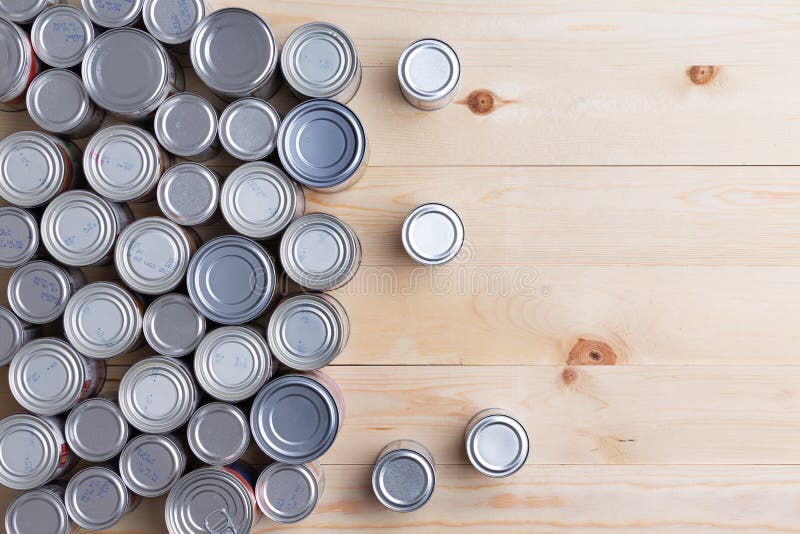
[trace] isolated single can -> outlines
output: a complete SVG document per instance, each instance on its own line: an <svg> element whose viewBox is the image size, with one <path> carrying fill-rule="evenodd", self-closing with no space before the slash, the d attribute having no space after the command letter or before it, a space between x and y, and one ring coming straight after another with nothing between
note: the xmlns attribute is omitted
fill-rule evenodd
<svg viewBox="0 0 800 534"><path fill-rule="evenodd" d="M182 476L187 464L187 455L183 445L176 435L169 434L143 434L131 440L124 448L119 459L119 470L122 478L128 488L133 492L144 497L156 497L167 493Z"/></svg>
<svg viewBox="0 0 800 534"><path fill-rule="evenodd" d="M20 24L27 24L33 22L47 7L60 2L58 0L0 0L0 18Z"/></svg>
<svg viewBox="0 0 800 534"><path fill-rule="evenodd" d="M41 71L42 67L33 50L30 38L27 32L15 24L0 16L0 110L7 111L16 111L25 109L25 97L28 86L35 76Z"/></svg>
<svg viewBox="0 0 800 534"><path fill-rule="evenodd" d="M18 317L30 323L37 324L45 324L56 320L62 315L70 299L86 282L86 278L79 270L61 266L48 262L39 260L30 262L16 269L8 281L7 294L10 307Z"/></svg>
<svg viewBox="0 0 800 534"><path fill-rule="evenodd" d="M43 417L25 413L21 413L8 416L0 421L0 484L14 490L29 490L46 484L64 475L75 465L77 458L68 447L63 433L64 423L62 418L54 417Z"/></svg>
<svg viewBox="0 0 800 534"><path fill-rule="evenodd" d="M434 110L444 107L454 99L458 91L460 79L460 64L458 56L448 44L436 39L423 39L413 43L406 48L400 57L398 64L398 77L402 94L411 105L423 110Z"/></svg>
<svg viewBox="0 0 800 534"><path fill-rule="evenodd" d="M80 65L87 49L95 37L95 29L86 12L71 5L62 4L53 6L47 9L34 21L31 31L31 38L34 51L41 61L54 68L71 68Z"/></svg>
<svg viewBox="0 0 800 534"><path fill-rule="evenodd" d="M79 138L89 135L98 130L106 114L91 101L80 77L72 71L64 69L52 69L45 71L36 77L31 84L27 93L27 108L31 117L36 124L47 131L68 137Z"/></svg>
<svg viewBox="0 0 800 534"><path fill-rule="evenodd" d="M85 400L73 408L67 416L65 427L65 433L68 445L75 454L85 460L92 462L103 462L111 459L121 452L129 438L129 426L116 402L102 396Z"/></svg>
<svg viewBox="0 0 800 534"><path fill-rule="evenodd" d="M0 206L0 268L15 268L41 255L42 251L39 228L39 221L30 211L12 206Z"/></svg>
<svg viewBox="0 0 800 534"><path fill-rule="evenodd" d="M187 429L187 438L190 449L201 462L211 465L227 465L239 460L248 448L250 441L250 431L247 417L240 409L233 405L221 402L212 402L199 408L190 419Z"/></svg>
<svg viewBox="0 0 800 534"><path fill-rule="evenodd" d="M271 104L259 98L250 97L237 100L228 105L222 113L219 122L219 133L220 143L227 153L235 158L245 161L255 161L264 159L273 153L277 144L277 138L281 120L278 112Z"/></svg>
<svg viewBox="0 0 800 534"><path fill-rule="evenodd" d="M411 440L398 440L390 443L379 453L372 474L372 488L380 503L390 510L398 512L410 512L418 509L427 503L434 491L436 475L434 459L428 450L418 442Z"/></svg>
<svg viewBox="0 0 800 534"><path fill-rule="evenodd" d="M5 514L5 524L6 534L76 534L80 528L69 519L64 501L66 483L57 481L19 495L9 504Z"/></svg>
<svg viewBox="0 0 800 534"><path fill-rule="evenodd" d="M184 53L188 52L190 42L195 29L206 16L208 9L203 0L144 0L142 15L145 26L150 34L162 43L177 52Z"/></svg>
<svg viewBox="0 0 800 534"><path fill-rule="evenodd" d="M401 232L401 240L406 251L413 260L424 265L439 265L449 262L457 256L463 245L465 233L463 223L457 213L450 208L441 204L432 203L422 205L416 208L405 218Z"/></svg>
<svg viewBox="0 0 800 534"><path fill-rule="evenodd" d="M220 146L217 140L217 129L218 123L217 112L207 99L194 93L181 93L169 97L158 109L155 116L154 125L155 134L160 144L168 151L175 155L194 161L206 161L219 154Z"/></svg>
<svg viewBox="0 0 800 534"><path fill-rule="evenodd" d="M522 424L507 411L495 408L481 411L474 415L468 423L465 429L465 439L467 456L473 466L484 475L492 477L505 477L513 474L523 467L529 453L529 438Z"/></svg>
<svg viewBox="0 0 800 534"><path fill-rule="evenodd" d="M175 223L186 226L196 226L205 224L214 220L219 205L220 195L219 177L215 172L198 163L182 163L170 167L164 174L159 182L157 193L158 204L163 214Z"/></svg>
<svg viewBox="0 0 800 534"><path fill-rule="evenodd" d="M228 176L223 184L220 203L223 216L230 226L239 233L254 239L266 239L277 236L293 221L303 214L305 207L305 199L302 189L282 171L277 166L264 162L251 162L238 167Z"/></svg>
<svg viewBox="0 0 800 534"><path fill-rule="evenodd" d="M144 316L144 335L150 347L163 356L178 357L187 355L194 351L206 333L206 321L204 316L199 313L189 297L176 293L160 296L149 305Z"/></svg>
<svg viewBox="0 0 800 534"><path fill-rule="evenodd" d="M31 324L21 320L12 312L6 308L0 307L0 366L4 366L9 365L14 356L21 347L31 341L41 336L42 330L40 326Z"/></svg>
<svg viewBox="0 0 800 534"><path fill-rule="evenodd" d="M81 0L82 7L92 21L101 28L119 28L136 25L140 21L143 0Z"/></svg>
<svg viewBox="0 0 800 534"><path fill-rule="evenodd" d="M109 529L118 523L125 515L133 510L138 506L140 499L129 491L118 474L108 467L95 466L86 468L76 473L68 482L65 493L65 504L70 518L83 529L95 531Z"/></svg>
<svg viewBox="0 0 800 534"><path fill-rule="evenodd" d="M323 468L317 461L294 465L278 462L273 463L263 470L258 479L256 486L256 498L262 513L271 520L278 523L296 523L310 515L323 492L325 484L325 478Z"/></svg>

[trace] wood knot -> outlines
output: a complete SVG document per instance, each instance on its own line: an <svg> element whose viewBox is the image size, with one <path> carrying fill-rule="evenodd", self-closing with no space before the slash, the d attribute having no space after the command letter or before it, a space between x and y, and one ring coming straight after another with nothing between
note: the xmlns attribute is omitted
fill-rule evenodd
<svg viewBox="0 0 800 534"><path fill-rule="evenodd" d="M495 102L495 96L490 92L484 89L480 89L471 92L467 98L467 104L469 108L474 114L481 115L485 115L490 113L494 110Z"/></svg>
<svg viewBox="0 0 800 534"><path fill-rule="evenodd" d="M618 357L612 346L604 342L595 340L588 340L580 338L570 351L567 361L567 365L616 365Z"/></svg>
<svg viewBox="0 0 800 534"><path fill-rule="evenodd" d="M578 374L576 370L570 367L566 367L563 371L561 376L562 380L565 385L570 385L575 382L578 378Z"/></svg>
<svg viewBox="0 0 800 534"><path fill-rule="evenodd" d="M714 66L692 66L687 71L687 75L694 85L701 85L706 84L714 78L718 72L718 67Z"/></svg>

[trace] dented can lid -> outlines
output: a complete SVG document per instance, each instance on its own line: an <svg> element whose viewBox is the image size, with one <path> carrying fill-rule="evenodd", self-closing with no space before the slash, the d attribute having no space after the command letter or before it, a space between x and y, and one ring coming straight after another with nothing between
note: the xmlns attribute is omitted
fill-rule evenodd
<svg viewBox="0 0 800 534"><path fill-rule="evenodd" d="M80 77L72 71L64 69L50 69L39 74L30 84L26 97L27 110L35 123L43 129L58 134L66 134L80 126L92 110L92 105L87 92Z"/></svg>
<svg viewBox="0 0 800 534"><path fill-rule="evenodd" d="M24 333L24 324L16 315L6 308L0 307L0 365L8 365L11 361L13 357L22 346L25 340Z"/></svg>
<svg viewBox="0 0 800 534"><path fill-rule="evenodd" d="M182 445L170 435L143 434L132 439L124 448L119 459L119 467L122 478L128 488L136 494L146 497L156 497L167 493L180 478L186 468L187 458Z"/></svg>
<svg viewBox="0 0 800 534"><path fill-rule="evenodd" d="M433 493L435 486L435 468L426 449L415 442L403 441L387 445L388 452L382 452L373 468L372 477L372 485L374 493L380 502L389 509L398 512L408 512L416 510L428 502ZM411 445L407 448L403 443Z"/></svg>
<svg viewBox="0 0 800 534"><path fill-rule="evenodd" d="M104 462L114 457L122 451L129 437L129 426L117 404L111 400L101 397L96 397L85 400L72 409L68 415L65 425L65 435L68 445L79 457L91 462Z"/></svg>
<svg viewBox="0 0 800 534"><path fill-rule="evenodd" d="M198 24L206 17L206 7L203 0L145 0L142 12L143 20L148 32L161 42L170 45L177 45L189 42Z"/></svg>
<svg viewBox="0 0 800 534"><path fill-rule="evenodd" d="M142 10L143 0L124 0L115 2L92 0L81 0L82 7L94 23L103 28L119 28L132 25L138 20Z"/></svg>
<svg viewBox="0 0 800 534"><path fill-rule="evenodd" d="M48 6L52 3L52 0L0 0L0 17L9 21L25 24L32 21Z"/></svg>
<svg viewBox="0 0 800 534"><path fill-rule="evenodd" d="M208 149L216 140L218 119L216 111L209 101L199 95L192 93L179 93L168 98L157 110L154 122L154 131L159 142L166 150L178 156L188 157L193 156Z"/></svg>
<svg viewBox="0 0 800 534"><path fill-rule="evenodd" d="M69 68L80 65L86 51L95 37L95 29L92 22L84 11L68 4L50 6L35 19L31 31L31 39L33 48L38 58L48 65L57 68Z"/></svg>
<svg viewBox="0 0 800 534"><path fill-rule="evenodd" d="M279 462L275 462L263 470L258 479L256 487L256 495L259 506L263 514L271 520L280 523L296 523L309 516L315 507L323 488L319 486L323 478L321 467L317 463L293 465ZM315 475L312 469L319 473L319 477Z"/></svg>
<svg viewBox="0 0 800 534"><path fill-rule="evenodd" d="M65 505L60 495L48 488L44 487L18 495L8 506L5 516L5 528L7 534L25 534L29 533L44 534L71 534L72 524L68 516Z"/></svg>
<svg viewBox="0 0 800 534"><path fill-rule="evenodd" d="M159 206L163 214L175 223L187 226L199 225L208 221L215 213L219 204L220 196L219 178L215 172L197 163L182 163L170 167L164 174L158 184L157 197Z"/></svg>
<svg viewBox="0 0 800 534"><path fill-rule="evenodd" d="M21 319L34 324L42 324L52 322L62 315L75 289L69 276L60 266L44 261L34 261L25 264L14 271L8 282L8 300L12 309Z"/></svg>
<svg viewBox="0 0 800 534"><path fill-rule="evenodd" d="M69 480L65 493L65 502L70 518L83 529L92 530L102 530L113 527L128 511L131 501L128 491L119 475L108 468L95 466L86 468L78 472Z"/></svg>
<svg viewBox="0 0 800 534"><path fill-rule="evenodd" d="M23 490L33 489L52 480L60 465L62 443L54 433L53 429L46 420L34 415L25 413L12 415L0 420L0 484L12 489Z"/></svg>
<svg viewBox="0 0 800 534"><path fill-rule="evenodd" d="M22 207L36 207L46 204L62 191L64 185L63 178L71 164L55 139L51 135L34 131L19 131L10 134L0 142L0 196L10 203Z"/></svg>
<svg viewBox="0 0 800 534"><path fill-rule="evenodd" d="M509 414L500 410L486 410L475 415L467 426L466 439L466 449L468 458L474 467L483 474L492 477L506 477L516 472L524 465L529 453L529 438L523 426Z"/></svg>
<svg viewBox="0 0 800 534"><path fill-rule="evenodd" d="M14 206L1 206L0 211L0 268L14 268L20 266L34 257L39 249L40 241L39 224L35 217L28 211Z"/></svg>
<svg viewBox="0 0 800 534"><path fill-rule="evenodd" d="M445 263L456 257L464 243L464 225L457 213L450 208L441 204L432 203L422 205L414 209L405 219L402 229L402 242L405 249L411 258L420 263L428 265L437 265Z"/></svg>
<svg viewBox="0 0 800 534"><path fill-rule="evenodd" d="M426 108L425 104L431 104L437 107L447 103L449 96L455 92L458 86L460 78L460 62L455 52L448 44L436 39L422 39L411 44L403 52L398 63L398 76L401 88L406 96Z"/></svg>
<svg viewBox="0 0 800 534"><path fill-rule="evenodd" d="M165 356L176 357L184 356L194 351L206 333L206 319L197 310L189 297L182 294L173 293L159 297L149 305L144 316L144 335L149 345L157 352Z"/></svg>
<svg viewBox="0 0 800 534"><path fill-rule="evenodd" d="M189 447L199 460L210 465L226 465L237 461L245 452L250 442L250 432L248 420L245 414L234 405L220 402L213 402L203 406L197 410L188 423L187 436Z"/></svg>
<svg viewBox="0 0 800 534"><path fill-rule="evenodd" d="M281 119L276 109L269 103L261 99L253 97L238 99L227 106L220 116L219 129L220 142L225 150L232 156L238 159L246 161L254 161L264 159L274 151Z"/></svg>

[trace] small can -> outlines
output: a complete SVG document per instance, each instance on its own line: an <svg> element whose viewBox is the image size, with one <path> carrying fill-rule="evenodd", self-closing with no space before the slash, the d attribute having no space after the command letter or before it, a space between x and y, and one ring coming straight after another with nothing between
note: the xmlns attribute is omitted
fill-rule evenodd
<svg viewBox="0 0 800 534"><path fill-rule="evenodd" d="M66 483L57 481L17 496L8 506L5 516L5 524L6 534L76 534L80 528L69 519L64 501Z"/></svg>
<svg viewBox="0 0 800 534"><path fill-rule="evenodd" d="M427 503L434 491L436 475L435 462L430 452L422 445L416 441L403 439L391 442L378 455L372 474L372 486L374 493L382 505L395 512L409 512L417 510Z"/></svg>
<svg viewBox="0 0 800 534"><path fill-rule="evenodd" d="M60 3L60 0L0 0L0 18L20 24L28 24L32 22L49 6Z"/></svg>
<svg viewBox="0 0 800 534"><path fill-rule="evenodd" d="M356 47L352 40L340 27L324 22L312 22L300 26L290 34L283 46L281 54L281 67L284 78L294 94L301 100L316 98L330 99L345 104L355 96L361 84L362 71Z"/></svg>
<svg viewBox="0 0 800 534"><path fill-rule="evenodd" d="M68 4L62 4L53 6L47 9L34 21L31 31L32 46L39 59L51 67L68 69L80 65L87 49L95 37L95 29L92 22L84 11Z"/></svg>
<svg viewBox="0 0 800 534"><path fill-rule="evenodd" d="M200 407L191 418L187 428L187 438L189 446L194 455L202 462L211 465L227 465L235 462L241 458L249 446L250 440L250 432L247 416L238 408L234 405L220 402L213 402Z"/></svg>
<svg viewBox="0 0 800 534"><path fill-rule="evenodd" d="M263 515L274 522L286 524L299 522L311 514L324 490L325 482L324 472L320 464L315 461L296 465L277 462L271 464L260 474L256 486L256 498Z"/></svg>
<svg viewBox="0 0 800 534"><path fill-rule="evenodd" d="M53 258L66 265L81 267L106 264L111 262L114 244L118 236L133 218L131 213L126 205L108 201L93 193L83 190L74 190L60 195L49 204L44 211L41 226L42 241Z"/></svg>
<svg viewBox="0 0 800 534"><path fill-rule="evenodd" d="M169 434L143 434L131 440L124 448L119 459L119 470L122 478L128 488L134 493L144 497L156 497L167 493L182 476L187 464L187 455L183 445L177 436Z"/></svg>
<svg viewBox="0 0 800 534"><path fill-rule="evenodd" d="M157 298L148 307L144 317L144 335L149 345L158 353L165 356L174 357L186 356L195 350L206 333L206 320L197 310L187 295L172 293Z"/></svg>
<svg viewBox="0 0 800 534"><path fill-rule="evenodd" d="M158 356L153 356L139 361L130 367L122 377L119 388L119 401L121 410L130 424L141 432L150 433L167 433L173 431L186 423L197 408L199 396L189 367L177 359Z"/></svg>
<svg viewBox="0 0 800 534"><path fill-rule="evenodd" d="M199 237L192 231L161 217L149 217L137 221L128 226L120 235L115 250L115 269L124 283L134 290L147 295L158 295L166 293L174 289L183 282L190 260L199 245Z"/></svg>
<svg viewBox="0 0 800 534"><path fill-rule="evenodd" d="M52 69L43 72L33 80L27 93L27 108L31 117L36 124L47 131L72 138L84 137L93 133L99 128L105 116L104 112L91 101L80 77L72 71L64 69Z"/></svg>
<svg viewBox="0 0 800 534"><path fill-rule="evenodd" d="M463 245L465 233L463 223L457 213L445 205L434 203L422 205L416 208L405 218L401 232L402 243L408 255L416 262L425 265L439 265L449 262L457 256Z"/></svg>
<svg viewBox="0 0 800 534"><path fill-rule="evenodd" d="M68 447L64 435L64 422L62 418L37 416L25 413L21 413L8 416L0 421L0 484L14 490L28 490L42 486L66 474L77 463L77 458Z"/></svg>
<svg viewBox="0 0 800 534"><path fill-rule="evenodd" d="M49 134L33 131L19 131L9 135L0 142L0 196L11 204L26 208L38 207L48 203L59 194L76 186L81 178L81 152L74 144Z"/></svg>
<svg viewBox="0 0 800 534"><path fill-rule="evenodd" d="M238 99L227 106L220 116L219 127L219 133L220 143L227 153L240 160L251 161L263 160L274 152L277 144L277 137L281 120L277 110L269 103L261 99L253 97Z"/></svg>
<svg viewBox="0 0 800 534"><path fill-rule="evenodd" d="M274 262L266 250L254 241L241 236L228 235L219 237L205 243L192 258L187 272L186 283L189 296L196 307L207 319L225 325L235 325L249 322L265 312L276 292L277 280Z"/></svg>
<svg viewBox="0 0 800 534"><path fill-rule="evenodd" d="M86 279L80 270L67 267L62 267L46 261L32 261L16 269L9 280L7 294L10 307L18 317L29 323L38 324L45 324L56 320L61 316L75 292L86 284Z"/></svg>
<svg viewBox="0 0 800 534"><path fill-rule="evenodd" d="M215 108L202 96L192 93L181 93L169 97L157 110L154 122L154 130L159 143L168 151L177 156L194 161L206 161L216 156L221 151L217 136L218 117Z"/></svg>
<svg viewBox="0 0 800 534"><path fill-rule="evenodd" d="M356 273L361 263L361 247L358 237L350 227L338 218L332 215L321 213L312 213L299 218L289 225L281 239L280 248L280 258L283 268L288 276L299 285L310 290L325 291L341 287L350 281Z"/></svg>
<svg viewBox="0 0 800 534"><path fill-rule="evenodd" d="M136 25L141 20L142 4L142 0L123 0L115 1L93 0L81 0L82 7L92 21L98 26L102 28L122 28Z"/></svg>
<svg viewBox="0 0 800 534"><path fill-rule="evenodd" d="M144 0L142 11L142 18L147 31L163 44L178 53L188 53L192 35L209 10L203 0Z"/></svg>
<svg viewBox="0 0 800 534"><path fill-rule="evenodd" d="M128 513L134 510L140 502L140 498L128 490L120 476L109 467L95 466L83 469L75 474L68 482L65 493L65 502L68 514L73 521L83 529L94 531L110 529L114 526Z"/></svg>
<svg viewBox="0 0 800 534"><path fill-rule="evenodd" d="M398 63L398 78L402 94L411 105L425 111L440 109L450 103L455 97L458 91L460 79L460 63L457 54L448 44L436 39L422 39L411 44L403 51Z"/></svg>
<svg viewBox="0 0 800 534"><path fill-rule="evenodd" d="M12 312L6 308L0 307L0 366L4 366L9 365L13 357L22 346L35 339L41 336L42 330L38 325L33 325L21 320Z"/></svg>
<svg viewBox="0 0 800 534"><path fill-rule="evenodd" d="M140 30L129 28L120 28L105 32L94 40L87 51L82 63L82 74L89 95L101 108L125 120L140 121L149 118L170 95L182 92L185 86L183 69L155 38Z"/></svg>
<svg viewBox="0 0 800 534"><path fill-rule="evenodd" d="M92 462L105 462L115 457L121 452L129 438L129 427L117 403L111 399L102 397L96 397L85 400L72 409L67 416L65 427L65 432L67 443L74 453L83 459Z"/></svg>
<svg viewBox="0 0 800 534"><path fill-rule="evenodd" d="M231 173L223 184L220 203L223 216L230 226L239 233L254 239L267 239L277 236L293 221L303 214L305 207L305 199L302 189L276 166L265 162L252 162L240 166Z"/></svg>
<svg viewBox="0 0 800 534"><path fill-rule="evenodd" d="M41 415L56 415L70 410L82 400L96 395L105 383L106 366L104 361L91 360L80 354L66 342L55 338L40 338L25 345L17 353L10 365L9 378L11 393L20 405L31 412Z"/></svg>
<svg viewBox="0 0 800 534"><path fill-rule="evenodd" d="M16 268L33 259L41 256L42 252L38 220L30 211L11 206L0 206L0 268Z"/></svg>
<svg viewBox="0 0 800 534"><path fill-rule="evenodd" d="M5 61L0 62L0 111L17 111L25 109L26 102L25 100L26 92L30 83L42 69L41 65L33 50L30 38L27 32L12 22L0 16L0 47L4 52Z"/></svg>
<svg viewBox="0 0 800 534"><path fill-rule="evenodd" d="M163 214L175 223L185 226L197 226L212 222L215 218L220 198L219 176L213 171L198 163L182 163L170 167L163 175L158 185L157 196L159 206Z"/></svg>
<svg viewBox="0 0 800 534"><path fill-rule="evenodd" d="M343 350L348 340L350 329L347 313L338 301L329 295L321 294L300 294L282 300L271 314L267 328L267 341L275 356L281 363L291 368L303 371L318 369L332 362Z"/></svg>
<svg viewBox="0 0 800 534"><path fill-rule="evenodd" d="M508 412L497 408L493 408L480 411L471 418L465 429L465 439L467 456L473 466L484 475L491 477L504 477L512 475L522 468L529 454L529 440L528 435L521 423Z"/></svg>
<svg viewBox="0 0 800 534"><path fill-rule="evenodd" d="M278 44L271 30L265 21L257 14L241 8L226 8L214 12L204 19L197 27L191 40L190 55L192 64L200 80L221 98L228 101L249 96L253 96L267 100L277 92L281 83L278 66Z"/></svg>

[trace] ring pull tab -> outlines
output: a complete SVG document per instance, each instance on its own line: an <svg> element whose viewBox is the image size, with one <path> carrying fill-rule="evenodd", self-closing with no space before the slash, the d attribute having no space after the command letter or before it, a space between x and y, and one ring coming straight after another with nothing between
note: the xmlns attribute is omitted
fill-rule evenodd
<svg viewBox="0 0 800 534"><path fill-rule="evenodd" d="M238 534L232 519L226 509L222 508L211 512L205 517L204 522L205 528L208 534Z"/></svg>

